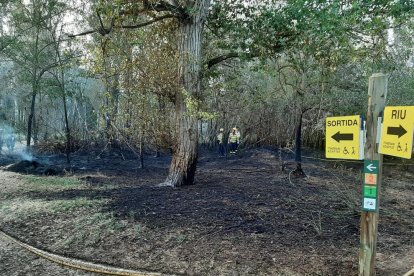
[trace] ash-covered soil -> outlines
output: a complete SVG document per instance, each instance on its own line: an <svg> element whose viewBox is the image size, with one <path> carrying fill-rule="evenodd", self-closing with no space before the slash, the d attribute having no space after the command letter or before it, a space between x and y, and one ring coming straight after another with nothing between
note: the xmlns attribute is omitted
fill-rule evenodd
<svg viewBox="0 0 414 276"><path fill-rule="evenodd" d="M58 177L34 177L24 170L17 174L4 171L19 162L17 158L2 167L0 190L0 228L35 246L67 256L128 268L188 275L356 275L358 271L360 205L361 197L361 175L362 163L326 162L315 159L304 158L303 168L308 177L298 179L289 174L295 167L288 154L283 156L288 165L282 172L277 150L260 148L247 150L236 156L221 159L213 151L201 150L195 185L179 188L157 187L166 177L171 158L168 154L160 157L145 156L144 168L140 168L138 157L134 153L116 150L102 152L101 149L84 151L73 155L71 165L66 165L64 155L36 156L36 161L44 168L52 167L59 172ZM377 259L378 275L402 275L414 265L414 205L412 201L414 194L414 167L410 164L405 166L385 166L381 203ZM313 158L318 156L310 150L304 154ZM32 171L38 176L47 173Z"/></svg>

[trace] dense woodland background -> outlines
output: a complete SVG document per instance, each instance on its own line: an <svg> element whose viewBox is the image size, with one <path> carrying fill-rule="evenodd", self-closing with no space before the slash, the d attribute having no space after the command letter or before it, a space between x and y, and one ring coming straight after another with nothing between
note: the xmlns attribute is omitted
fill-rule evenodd
<svg viewBox="0 0 414 276"><path fill-rule="evenodd" d="M0 6L0 126L7 133L13 132L26 147L66 153L70 162L70 153L82 147L97 145L103 147L127 147L139 154L172 151L174 156L166 184L174 187L193 183L198 145L203 144L213 148L218 128L224 128L227 134L234 125L241 130L243 147L267 145L290 147L301 137L304 145L321 148L324 144L325 116L365 114L366 110L368 77L380 71L389 75L388 105L414 105L414 26L412 1L284 1L268 0L262 1L228 0L223 1L193 0L136 1L130 0L73 0L2 0Z"/></svg>

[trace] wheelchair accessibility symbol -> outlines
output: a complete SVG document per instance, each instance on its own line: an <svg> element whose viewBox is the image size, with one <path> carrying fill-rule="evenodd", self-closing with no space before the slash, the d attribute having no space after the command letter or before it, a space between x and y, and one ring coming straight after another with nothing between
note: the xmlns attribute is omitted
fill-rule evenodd
<svg viewBox="0 0 414 276"><path fill-rule="evenodd" d="M400 152L405 151L403 152L408 152L408 145L409 144L405 143L405 147L404 150L401 146L400 141L397 146L397 151Z"/></svg>
<svg viewBox="0 0 414 276"><path fill-rule="evenodd" d="M345 155L350 155L348 154L355 155L355 147L352 147L352 152L350 153L348 149L346 148L348 147L344 147L343 152Z"/></svg>
<svg viewBox="0 0 414 276"><path fill-rule="evenodd" d="M343 153L346 155L350 154L349 153L348 149L345 147L344 148Z"/></svg>

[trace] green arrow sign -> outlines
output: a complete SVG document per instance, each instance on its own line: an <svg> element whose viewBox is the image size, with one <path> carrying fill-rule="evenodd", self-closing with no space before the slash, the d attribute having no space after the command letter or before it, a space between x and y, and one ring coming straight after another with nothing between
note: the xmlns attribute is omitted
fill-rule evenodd
<svg viewBox="0 0 414 276"><path fill-rule="evenodd" d="M377 160L364 160L364 173L377 174L379 174L379 161Z"/></svg>

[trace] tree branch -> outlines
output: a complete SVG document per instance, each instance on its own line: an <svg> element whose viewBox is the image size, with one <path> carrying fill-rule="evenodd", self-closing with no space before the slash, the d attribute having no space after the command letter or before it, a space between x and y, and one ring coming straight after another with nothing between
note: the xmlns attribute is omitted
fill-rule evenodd
<svg viewBox="0 0 414 276"><path fill-rule="evenodd" d="M156 22L160 21L164 19L171 18L176 18L176 16L172 14L168 14L163 16L157 17L152 20L145 22L134 25L127 25L115 26L115 28L130 29L140 28L145 26L150 25Z"/></svg>
<svg viewBox="0 0 414 276"><path fill-rule="evenodd" d="M250 53L251 54L241 53L231 52L226 54L220 55L211 59L207 62L207 65L209 69L215 65L229 59L235 58L239 58L242 56L246 56L250 58L258 57L257 56L257 55Z"/></svg>
<svg viewBox="0 0 414 276"><path fill-rule="evenodd" d="M171 14L165 14L167 15L160 16L146 22L141 23L134 25L124 25L118 26L114 25L114 19L111 24L111 28L109 30L101 28L86 31L81 33L75 34L68 34L69 39L70 38L74 38L78 36L82 36L94 33L99 33L104 36L104 35L109 34L109 33L113 28L120 29L134 29L143 27L157 22L168 18L175 18L178 16Z"/></svg>
<svg viewBox="0 0 414 276"><path fill-rule="evenodd" d="M82 36L94 33L100 31L95 29L94 30L90 30L76 34L68 34L69 39L70 38L74 38L78 36Z"/></svg>
<svg viewBox="0 0 414 276"><path fill-rule="evenodd" d="M102 36L106 36L104 35L109 34L114 26L115 21L115 17L114 16L111 20L111 23L109 28L106 28L103 23L100 13L97 10L97 16L99 20L100 26L100 28L96 31L99 32Z"/></svg>
<svg viewBox="0 0 414 276"><path fill-rule="evenodd" d="M207 62L207 65L209 69L215 65L224 61L228 59L235 58L239 58L241 54L233 52L231 53L229 53L218 56L211 59Z"/></svg>

